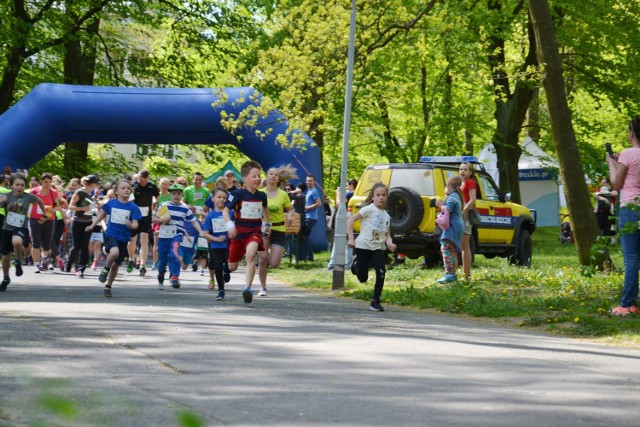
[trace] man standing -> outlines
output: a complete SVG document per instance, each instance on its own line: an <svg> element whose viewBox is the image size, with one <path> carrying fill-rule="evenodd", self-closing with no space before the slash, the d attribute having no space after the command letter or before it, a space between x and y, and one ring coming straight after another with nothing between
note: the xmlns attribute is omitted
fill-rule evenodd
<svg viewBox="0 0 640 427"><path fill-rule="evenodd" d="M138 179L133 185L133 201L139 207L142 217L138 222L138 228L131 231L132 237L128 246L129 260L127 268L127 272L132 272L135 265L136 250L139 236L140 249L139 253L140 275L143 276L146 274L146 267L149 251L149 236L151 232L152 220L152 206L155 198L159 197L159 189L155 184L149 181L149 170L142 169L137 173Z"/></svg>
<svg viewBox="0 0 640 427"><path fill-rule="evenodd" d="M310 242L310 235L314 226L318 222L319 209L322 205L322 200L319 195L318 191L315 187L316 182L314 176L310 175L306 178L307 191L305 198L306 202L304 207L305 213L305 229L302 235L302 247L303 249L302 254L303 260L313 261L313 255L312 246Z"/></svg>
<svg viewBox="0 0 640 427"><path fill-rule="evenodd" d="M205 202L210 197L210 192L207 188L202 186L204 178L203 174L195 171L193 179L193 184L184 189L183 198L183 202L191 207L194 206L198 216L202 212Z"/></svg>

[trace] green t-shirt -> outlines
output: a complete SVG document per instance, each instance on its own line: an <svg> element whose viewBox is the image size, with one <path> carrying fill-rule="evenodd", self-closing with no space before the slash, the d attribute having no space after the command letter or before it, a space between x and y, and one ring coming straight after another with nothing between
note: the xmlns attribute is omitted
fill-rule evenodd
<svg viewBox="0 0 640 427"><path fill-rule="evenodd" d="M1 186L0 187L0 194L6 194L12 192L12 190L8 188ZM5 209L3 205L1 208L0 206L0 215L5 215Z"/></svg>
<svg viewBox="0 0 640 427"><path fill-rule="evenodd" d="M158 206L165 202L169 202L171 199L171 195L168 191L166 195L159 194L159 195L157 198L157 202Z"/></svg>
<svg viewBox="0 0 640 427"><path fill-rule="evenodd" d="M183 199L184 203L190 205L195 205L197 214L199 214L206 201L209 197L210 191L204 186L197 190L193 185L192 185L185 188L183 194Z"/></svg>

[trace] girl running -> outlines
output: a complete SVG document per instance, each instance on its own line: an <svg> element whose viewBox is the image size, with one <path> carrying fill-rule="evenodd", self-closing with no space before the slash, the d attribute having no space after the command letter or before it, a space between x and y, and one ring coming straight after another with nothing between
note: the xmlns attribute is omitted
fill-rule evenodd
<svg viewBox="0 0 640 427"><path fill-rule="evenodd" d="M33 205L30 212L29 225L29 229L32 242L32 247L31 254L34 264L34 272L39 273L44 270L46 271L48 267L46 260L49 252L56 218L54 211L59 209L58 200L58 193L52 186L52 175L49 173L42 173L40 180L40 185L32 189L31 193L42 199L45 206L44 211L37 205Z"/></svg>
<svg viewBox="0 0 640 427"><path fill-rule="evenodd" d="M75 263L75 272L78 277L82 278L89 260L89 243L91 234L85 232L86 226L92 222L92 211L95 207L92 198L92 193L99 187L99 181L97 175L89 175L81 179L82 187L77 190L72 197L69 206L69 210L73 212L70 228L72 240L72 245L68 255L65 271L70 272Z"/></svg>
<svg viewBox="0 0 640 427"><path fill-rule="evenodd" d="M29 238L28 224L29 204L36 204L44 212L45 206L42 200L37 196L30 193L25 193L27 181L25 176L19 173L15 173L11 175L10 184L12 192L0 195L0 203L5 209L6 214L5 219L0 236L0 251L2 254L2 267L4 278L0 285L0 291L5 291L10 283L9 270L12 250L14 254L15 262L16 276L23 276L22 262L23 248L27 243Z"/></svg>
<svg viewBox="0 0 640 427"><path fill-rule="evenodd" d="M348 246L354 248L355 255L351 267L352 272L362 284L368 280L368 272L370 265L374 268L376 275L373 297L369 308L374 311L385 311L380 304L381 293L383 289L386 270L385 263L385 252L387 248L393 253L397 247L392 241L390 233L390 218L388 213L384 210L388 196L388 187L381 182L377 182L372 188L370 193L365 200L360 211L353 215L347 220ZM357 239L354 239L353 223L361 219L360 233Z"/></svg>

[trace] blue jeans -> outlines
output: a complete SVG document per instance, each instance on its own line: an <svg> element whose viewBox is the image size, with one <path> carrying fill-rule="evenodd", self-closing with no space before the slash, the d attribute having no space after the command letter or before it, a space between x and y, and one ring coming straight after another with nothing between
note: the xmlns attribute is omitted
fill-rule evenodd
<svg viewBox="0 0 640 427"><path fill-rule="evenodd" d="M353 256L353 248L351 248L347 246L346 251L345 268L349 269L351 265ZM336 249L335 242L333 243L332 250L330 260L328 266L328 267L333 268L333 267L335 263L335 253Z"/></svg>
<svg viewBox="0 0 640 427"><path fill-rule="evenodd" d="M313 253L312 246L310 241L310 237L312 229L316 225L317 221L316 219L305 219L305 227L299 234L299 255L298 260L313 260Z"/></svg>
<svg viewBox="0 0 640 427"><path fill-rule="evenodd" d="M620 305L623 307L629 307L637 304L639 289L640 251L640 230L633 233L626 233L622 231L626 223L640 221L640 212L623 207L619 211L619 216L618 220L620 233L620 238L624 263L625 274L624 275L624 283Z"/></svg>

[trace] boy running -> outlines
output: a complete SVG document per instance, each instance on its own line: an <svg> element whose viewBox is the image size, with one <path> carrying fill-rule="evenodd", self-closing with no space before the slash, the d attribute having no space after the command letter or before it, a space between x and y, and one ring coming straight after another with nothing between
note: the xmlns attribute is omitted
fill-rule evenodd
<svg viewBox="0 0 640 427"><path fill-rule="evenodd" d="M263 192L257 190L261 183L261 165L254 161L246 161L241 168L242 177L245 183L245 187L234 192L228 196L223 213L224 220L231 240L229 251L229 271L235 271L241 258L244 254L246 261L245 287L242 294L245 303L251 303L253 298L251 288L256 269L255 258L258 251L264 251L263 237L261 229L264 220L265 236L270 235L271 227L269 212L267 205L267 195ZM233 221L229 214L234 210Z"/></svg>

